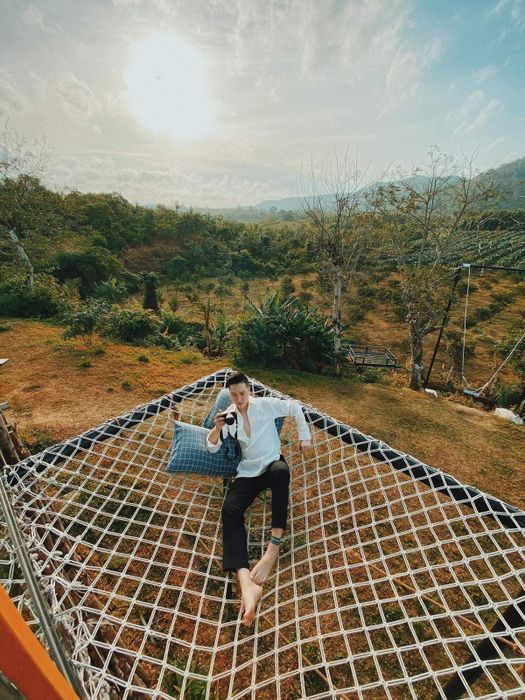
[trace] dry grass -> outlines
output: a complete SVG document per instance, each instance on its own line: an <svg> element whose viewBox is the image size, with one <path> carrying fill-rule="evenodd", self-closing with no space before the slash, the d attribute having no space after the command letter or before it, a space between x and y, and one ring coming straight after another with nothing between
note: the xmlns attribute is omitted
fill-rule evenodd
<svg viewBox="0 0 525 700"><path fill-rule="evenodd" d="M193 364L181 364L185 354L157 349L137 348L122 344L93 342L93 349L82 350L79 340L62 340L60 327L45 323L14 320L11 330L0 334L0 355L11 359L0 370L0 399L8 401L12 409L10 418L18 423L22 436L41 431L53 442L66 439L162 394L232 363L228 358L209 360L203 358ZM363 384L347 379L341 380L285 371L269 371L251 367L246 371L263 382L310 404L348 424L453 475L518 507L525 507L524 429L475 408L443 399L437 401L424 395L419 395L402 386L379 384ZM147 364L139 362L137 358L144 353L150 358ZM104 354L96 354L96 347L103 347ZM92 364L88 367L79 367L85 361Z"/></svg>
<svg viewBox="0 0 525 700"><path fill-rule="evenodd" d="M475 517L470 510L354 450L316 427L312 432L317 457L302 460L293 449L295 428L289 419L281 435L284 452L292 468L289 532L283 543L279 564L265 589L255 630L243 628L239 623L237 586L232 606L226 599L226 581L220 569L220 509L223 493L220 481L191 476L172 478L164 470L170 443L171 414L164 412L47 469L25 480L25 521L34 524L42 510L61 521L47 547L38 547L53 567L57 549L68 551L72 577L97 595L95 615L118 632L117 653L135 653L150 676L150 685L174 696L185 675L188 682L179 694L192 699L212 683L218 698L244 698L296 700L308 696L353 698L358 697L402 700L408 696L407 677L419 699L431 700L445 679L432 677L436 670L452 673L451 654L459 665L469 657L469 639L494 625L496 604L503 607L518 593L523 562L523 533L505 534L494 520ZM247 517L251 557L255 560L262 554L270 520L270 498L256 500ZM200 423L214 400L210 392L185 400L178 409L182 416ZM271 379L294 386L305 399L319 380L282 375ZM486 674L495 677L502 693L517 686L503 663ZM473 691L489 692L488 678L480 678ZM342 385L332 382L323 396L333 397ZM508 655L519 658L519 650L507 649ZM90 642L103 648L99 638ZM493 578L505 575L500 585Z"/></svg>
<svg viewBox="0 0 525 700"><path fill-rule="evenodd" d="M523 326L523 317L525 313L525 282L516 282L503 273L487 273L483 278L472 272L472 288L469 298L469 319L480 308L489 306L493 300L492 295L518 291L514 301L491 318L480 322L468 331L467 343L474 346L476 355L466 360L465 374L470 384L478 386L484 383L501 363L503 358L494 352L494 345L507 339L511 328ZM401 366L406 366L409 359L409 346L406 325L396 318L391 306L377 301L372 309L367 312L362 320L348 325L347 332L361 344L385 345L393 351ZM176 297L179 303L178 313L188 320L195 320L195 307L177 292L177 286L169 283L161 287L166 306L171 298ZM249 298L256 303L267 291L274 292L280 285L280 279L257 278L249 281ZM227 314L240 315L245 307L239 284L234 284L230 298L215 301ZM446 343L442 342L434 367L433 380L445 382L451 368L451 358L446 355ZM462 333L465 296L460 294L452 310L448 329ZM331 307L329 299L320 295L315 284L307 290L312 296L312 302L325 313L331 314ZM499 375L507 384L519 380L513 367L508 364ZM292 275L297 294L301 293L301 282L305 280L316 281L316 274ZM427 338L425 360L428 365L438 335L434 333ZM390 280L396 278L396 274L389 274L379 283L379 287L387 287ZM140 303L141 295L137 293L133 302ZM457 372L452 375L457 383L459 379Z"/></svg>
<svg viewBox="0 0 525 700"><path fill-rule="evenodd" d="M95 593L98 602L90 618L111 627L118 642L114 654L136 653L153 686L173 696L192 697L207 688L219 697L296 700L300 697L357 697L402 699L407 697L407 673L419 699L431 700L444 679L435 680L431 674L442 669L451 675L450 652L459 664L467 661L470 637L494 625L494 604L506 605L519 591L524 536L503 534L496 522L475 517L464 507L346 446L318 429L312 430L318 458L299 461L292 448L297 435L290 420L282 434L283 450L292 467L290 530L276 570L265 590L255 633L240 626L237 587L233 605L226 600L226 581L220 569L220 511L223 484L192 475L175 480L165 473L172 416L167 411L59 463L25 481L25 518L33 525L44 511L61 525L53 530L69 557L69 575ZM79 342L62 340L58 326L21 320L0 335L1 354L11 359L1 370L3 399L10 401L24 431L37 426L57 439L67 437L230 363L226 358L183 365L184 354L112 344L79 350ZM252 366L247 373L367 433L372 434L518 506L524 506L523 431L474 408L430 398L394 384L369 384L283 371L264 371ZM268 498L256 501L248 516L251 559L261 556L270 519ZM213 400L210 392L182 403L181 414L201 423ZM502 662L490 673L502 693L517 685ZM484 676L473 691L486 694L493 686ZM50 541L49 573L59 544ZM496 573L505 575L504 587L491 580ZM149 363L139 362L138 355L148 355ZM104 672L116 686L114 672Z"/></svg>

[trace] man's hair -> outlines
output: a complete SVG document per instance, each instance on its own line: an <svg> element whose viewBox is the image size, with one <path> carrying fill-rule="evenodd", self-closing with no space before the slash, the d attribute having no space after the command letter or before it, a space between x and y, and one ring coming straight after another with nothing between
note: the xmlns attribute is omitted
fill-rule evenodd
<svg viewBox="0 0 525 700"><path fill-rule="evenodd" d="M249 387L249 382L248 378L244 373L240 372L235 372L228 376L225 386L228 388L235 384L244 383Z"/></svg>

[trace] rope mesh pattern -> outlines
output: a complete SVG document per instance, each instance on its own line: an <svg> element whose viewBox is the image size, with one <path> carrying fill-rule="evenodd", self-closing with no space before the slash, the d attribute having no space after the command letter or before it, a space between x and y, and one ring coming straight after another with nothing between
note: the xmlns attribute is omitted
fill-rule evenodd
<svg viewBox="0 0 525 700"><path fill-rule="evenodd" d="M173 418L201 425L224 382L226 369L182 390L157 402L133 413L133 421L118 420L127 427L116 434L112 421L89 433L82 449L71 450L71 441L19 464L31 469L9 489L17 520L73 662L89 698L255 698L259 700L309 698L425 699L445 697L442 688L460 670L482 665L483 674L463 695L472 698L525 697L525 620L522 615L513 631L502 615L523 593L525 578L525 531L518 525L504 527L498 519L481 514L400 471L367 447L374 439L350 445L352 429L339 425L337 436L311 424L314 452L306 459L296 450L296 424L287 417L281 435L283 451L292 471L289 528L284 535L277 569L266 584L254 627L242 626L236 584L230 600L228 580L222 572L221 513L224 491L223 480L194 475L168 475L165 470L171 447ZM262 495L246 514L250 557L254 561L263 554L271 533L271 498ZM37 627L7 536L0 543L0 577L24 616ZM491 659L479 660L475 649L486 638L499 639ZM496 623L503 621L503 632L490 632ZM264 387L266 394L283 396Z"/></svg>

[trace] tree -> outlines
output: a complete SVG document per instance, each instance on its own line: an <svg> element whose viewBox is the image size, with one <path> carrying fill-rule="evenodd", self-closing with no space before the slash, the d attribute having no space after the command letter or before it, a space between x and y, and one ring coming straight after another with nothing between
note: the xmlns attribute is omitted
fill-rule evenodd
<svg viewBox="0 0 525 700"><path fill-rule="evenodd" d="M354 277L360 261L364 254L373 225L373 217L371 213L362 211L362 193L363 177L358 168L356 163L352 163L347 152L340 162L337 158L326 173L321 167L320 173L311 166L308 181L302 180L304 213L310 224L310 234L314 249L317 255L317 270L320 277L324 276L329 284L332 298L332 321L336 377L342 375L341 357L341 339L343 327L342 312L343 295Z"/></svg>
<svg viewBox="0 0 525 700"><path fill-rule="evenodd" d="M157 316L160 312L158 291L159 279L157 274L153 272L143 272L141 276L144 286L143 309L151 309Z"/></svg>
<svg viewBox="0 0 525 700"><path fill-rule="evenodd" d="M398 173L399 179L376 189L369 198L381 218L383 241L386 253L395 264L400 277L400 293L405 308L410 344L410 388L420 390L422 386L424 339L437 329L439 319L449 287L450 271L443 266L445 256L466 217L473 212L479 211L497 194L492 183L474 176L472 158L460 166L453 158L434 147L429 151L429 161L422 169L418 168L409 176Z"/></svg>
<svg viewBox="0 0 525 700"><path fill-rule="evenodd" d="M295 284L290 276L285 276L281 282L280 289L280 293L282 298L286 298L294 294L296 290Z"/></svg>
<svg viewBox="0 0 525 700"><path fill-rule="evenodd" d="M44 140L30 144L18 135L10 133L6 122L0 142L0 236L7 238L21 260L25 270L28 288L33 294L35 289L34 276L34 266L27 251L27 244L32 234L39 233L51 236L59 225L60 195L50 191L41 184L40 178L44 175L47 163Z"/></svg>
<svg viewBox="0 0 525 700"><path fill-rule="evenodd" d="M80 293L84 299L94 293L97 284L113 278L118 278L122 272L122 265L119 259L110 253L107 249L99 247L91 247L83 252L71 252L63 251L58 254L54 261L54 275L59 281L64 282L69 279L77 280Z"/></svg>

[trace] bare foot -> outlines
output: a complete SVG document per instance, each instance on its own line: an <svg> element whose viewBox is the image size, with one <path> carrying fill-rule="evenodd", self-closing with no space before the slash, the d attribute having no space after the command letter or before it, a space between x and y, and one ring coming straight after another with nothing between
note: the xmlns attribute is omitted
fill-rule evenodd
<svg viewBox="0 0 525 700"><path fill-rule="evenodd" d="M250 577L253 582L261 586L266 580L272 570L279 553L278 547L274 545L270 544L267 550L261 559L253 568L250 573Z"/></svg>
<svg viewBox="0 0 525 700"><path fill-rule="evenodd" d="M243 623L246 625L251 625L255 618L256 609L262 595L263 590L262 586L255 584L249 579L242 582L242 600L244 612L243 619Z"/></svg>

